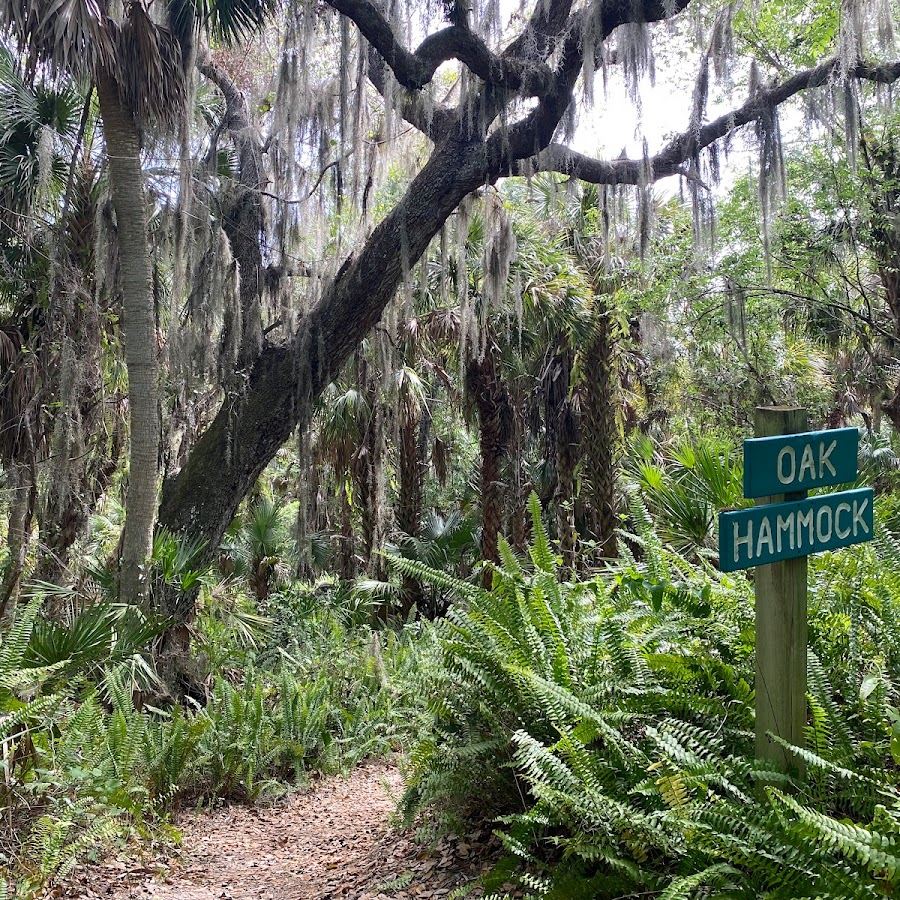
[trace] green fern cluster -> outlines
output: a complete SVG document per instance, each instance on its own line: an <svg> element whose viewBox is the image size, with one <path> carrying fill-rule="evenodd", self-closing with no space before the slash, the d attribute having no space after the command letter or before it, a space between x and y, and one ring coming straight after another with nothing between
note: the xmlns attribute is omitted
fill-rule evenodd
<svg viewBox="0 0 900 900"><path fill-rule="evenodd" d="M414 745L409 758L408 789L402 804L409 818L424 804L436 803L450 816L464 814L472 808L494 813L514 805L522 790L513 763L512 732L523 728L543 740L554 735L553 714L547 704L548 694L561 687L579 693L590 681L598 661L589 643L576 639L592 622L596 584L562 587L557 580L557 562L539 517L535 513L529 575L525 573L506 541L500 540L503 568L496 570L491 592L404 558L392 562L402 572L455 594L455 602L445 619L435 625L436 641L420 651L420 667L415 679L415 692L429 701L432 718L430 730Z"/></svg>
<svg viewBox="0 0 900 900"><path fill-rule="evenodd" d="M900 807L894 754L900 744L894 685L898 673L895 640L882 634L900 599L877 574L892 567L896 547L885 533L873 547L824 557L812 606L807 772L803 783L753 759L753 614L750 588L744 578L725 576L664 546L638 496L631 512L638 531L624 542L623 559L616 573L579 584L563 583L532 499L533 539L527 566L505 549L490 592L457 583L457 603L447 622L438 626L435 647L418 682L431 710L432 724L412 751L404 809L409 818L428 807L443 814L499 815L506 848L521 861L523 884L533 896L553 898L603 897L840 898L894 896L900 888ZM446 583L446 575L419 570L418 576Z"/></svg>

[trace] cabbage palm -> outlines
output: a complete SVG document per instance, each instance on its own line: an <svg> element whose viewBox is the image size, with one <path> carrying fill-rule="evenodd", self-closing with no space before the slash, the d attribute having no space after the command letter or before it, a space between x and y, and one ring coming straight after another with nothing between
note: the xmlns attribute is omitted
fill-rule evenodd
<svg viewBox="0 0 900 900"><path fill-rule="evenodd" d="M262 498L250 507L243 521L236 520L234 537L224 549L231 558L233 574L245 577L258 604L263 604L268 598L273 587L288 580L291 569L289 559L292 549L289 510L268 498Z"/></svg>
<svg viewBox="0 0 900 900"><path fill-rule="evenodd" d="M399 482L397 512L397 523L402 533L414 539L420 534L424 493L424 468L425 445L423 430L428 424L425 385L408 363L397 373L399 450L398 457ZM405 618L413 607L420 606L422 597L419 582L413 579L404 578L403 601L400 614ZM408 362L415 362L415 334L417 330L416 320L412 319L405 328L408 344L406 355Z"/></svg>
<svg viewBox="0 0 900 900"><path fill-rule="evenodd" d="M372 414L368 396L355 388L341 389L335 384L334 392L323 405L320 441L322 453L331 461L338 484L341 510L341 551L339 555L341 575L348 580L354 578L355 558L353 527L352 466L363 448L370 418Z"/></svg>
<svg viewBox="0 0 900 900"><path fill-rule="evenodd" d="M131 436L126 514L120 560L120 594L127 600L143 598L147 592L146 566L152 550L153 527L156 511L160 432L156 326L148 228L148 208L140 157L144 135L149 126L171 127L182 113L192 37L198 26L214 28L228 38L260 23L271 4L268 0L235 0L221 3L153 0L125 0L115 13L109 5L90 0L59 3L43 0L0 0L0 26L26 58L26 74L31 77L43 66L63 76L92 83L97 92L109 166L110 190L115 214L123 308L125 353L128 375Z"/></svg>
<svg viewBox="0 0 900 900"><path fill-rule="evenodd" d="M46 427L38 394L47 363L37 351L42 328L41 291L47 276L47 245L50 229L42 224L43 215L58 203L66 169L66 159L77 130L79 99L77 93L69 87L25 82L10 52L0 48L0 263L0 465L4 467L10 495L6 561L0 572L0 617L15 603L28 552L37 493L36 462L43 449Z"/></svg>
<svg viewBox="0 0 900 900"><path fill-rule="evenodd" d="M748 504L743 495L743 470L741 458L729 444L713 437L703 437L692 443L687 441L667 449L664 456L657 456L651 444L636 448L638 457L631 461L632 471L657 518L659 535L679 552L690 553L715 549L717 516L719 510L738 507Z"/></svg>
<svg viewBox="0 0 900 900"><path fill-rule="evenodd" d="M577 469L585 446L581 435L584 417L580 410L576 393L579 350L591 340L593 311L589 283L555 224L533 215L517 216L518 257L513 269L522 286L522 320L517 330L508 330L503 340L507 347L505 356L510 362L516 357L524 375L531 378L544 413L546 480L544 495L553 498L556 511L557 531L566 565L571 568L575 562L576 540L575 507ZM519 499L517 514L524 526L525 498L525 493ZM520 409L520 418L524 420L526 414Z"/></svg>
<svg viewBox="0 0 900 900"><path fill-rule="evenodd" d="M589 526L601 557L608 559L617 556L616 532L618 527L616 486L620 455L620 426L617 411L622 405L619 365L623 340L628 334L628 323L622 310L621 292L635 276L634 269L640 255L640 228L623 230L624 234L608 234L609 223L604 224L610 199L595 185L583 184L579 191L563 191L553 178L536 179L536 187L543 195L543 215L556 223L555 231L575 261L580 277L585 281L589 297L586 335L578 344L574 390L580 402L584 457L583 488L587 497Z"/></svg>
<svg viewBox="0 0 900 900"><path fill-rule="evenodd" d="M483 560L500 563L498 537L506 522L515 548L524 549L526 502L532 484L526 469L526 449L543 415L547 480L546 498L555 500L558 533L569 564L573 561L575 547L574 502L576 469L580 452L571 377L574 351L588 335L590 311L587 284L560 236L528 212L527 197L519 197L514 188L501 198L489 198L495 209L489 212L495 227L514 213L515 257L502 284L486 262L497 240L485 223L486 213L472 216L466 242L466 274L470 308L437 308L424 319L431 343L439 358L456 356L463 344L464 359L444 359L447 371L457 366L465 373L465 390L476 416L479 433ZM477 340L469 335L472 320L479 322ZM486 569L485 586L489 586L491 575ZM462 293L457 283L454 298ZM504 477L508 462L510 478ZM518 291L521 303L513 298Z"/></svg>

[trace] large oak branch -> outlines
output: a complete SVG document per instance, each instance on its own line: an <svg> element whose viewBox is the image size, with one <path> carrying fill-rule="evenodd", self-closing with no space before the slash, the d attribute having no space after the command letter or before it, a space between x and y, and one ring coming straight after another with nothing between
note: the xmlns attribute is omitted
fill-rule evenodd
<svg viewBox="0 0 900 900"><path fill-rule="evenodd" d="M317 398L336 376L357 345L375 325L409 269L416 263L451 213L468 194L503 174L510 159L520 160L542 150L548 144L571 99L571 91L580 66L581 41L568 39L559 67L533 113L506 133L498 132L485 141L446 137L414 180L401 201L377 227L357 256L349 257L317 306L306 316L296 337L286 346L265 348L253 366L243 390L227 396L218 415L193 449L184 468L164 485L159 522L170 530L206 540L208 555L214 552L240 501L297 426L308 421ZM631 19L636 10L648 19L682 7L690 0L674 0L664 3L605 0L603 22L610 30ZM551 0L549 11L568 9L568 0ZM177 620L183 613L172 609L171 613Z"/></svg>
<svg viewBox="0 0 900 900"><path fill-rule="evenodd" d="M595 184L639 184L685 173L683 168L696 154L736 129L753 122L804 90L823 86L836 77L840 70L840 60L833 58L815 67L801 72L770 88L757 93L740 107L700 127L687 129L672 140L658 153L646 160L634 159L598 160L572 150L560 144L551 144L529 161L530 171L555 171ZM900 61L878 65L860 63L848 73L849 77L881 84L890 84L900 80Z"/></svg>
<svg viewBox="0 0 900 900"><path fill-rule="evenodd" d="M530 94L542 94L551 76L549 68L544 63L532 63L506 55L498 56L490 50L484 40L468 27L461 24L450 25L425 38L415 52L404 47L397 38L391 25L378 6L368 0L326 0L330 6L354 22L364 36L391 68L400 84L409 89L419 89L430 83L438 67L449 60L457 59L484 81L504 86L507 90L520 91Z"/></svg>

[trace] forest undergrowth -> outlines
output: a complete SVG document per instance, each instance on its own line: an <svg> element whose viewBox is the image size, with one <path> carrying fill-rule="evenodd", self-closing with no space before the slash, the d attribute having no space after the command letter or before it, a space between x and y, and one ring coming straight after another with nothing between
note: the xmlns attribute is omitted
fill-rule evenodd
<svg viewBox="0 0 900 900"><path fill-rule="evenodd" d="M352 588L326 580L310 585L288 581L256 603L235 577L225 582L192 567L192 552L166 536L156 542L154 570L158 588L202 590L195 640L205 696L173 705L162 693L146 652L161 624L103 597L103 571L88 569L77 591L57 592L38 584L4 636L0 658L2 696L4 869L12 896L27 897L49 882L61 883L78 862L159 842L178 842L172 814L188 806L270 801L319 772L346 772L362 760L400 755L406 788L399 807L404 821L428 838L476 821L493 822L508 854L484 881L488 892L513 881L530 897L892 897L900 884L900 712L898 708L900 545L894 535L896 502L881 500L874 543L814 559L810 598L809 713L804 779L768 768L753 757L753 587L744 576L718 574L708 549L674 550L660 539L650 489L634 493L620 561L587 577L567 571L541 523L539 502L532 496L532 539L524 558L503 541L490 588L400 555L389 559L395 574L453 600L446 618L383 625L383 592L369 581Z"/></svg>

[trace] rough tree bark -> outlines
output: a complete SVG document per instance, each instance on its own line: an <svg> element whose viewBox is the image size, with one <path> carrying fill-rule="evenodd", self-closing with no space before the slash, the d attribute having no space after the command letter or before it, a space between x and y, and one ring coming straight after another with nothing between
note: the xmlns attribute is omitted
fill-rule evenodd
<svg viewBox="0 0 900 900"><path fill-rule="evenodd" d="M164 485L159 521L168 528L206 541L208 554L213 552L242 498L275 453L297 426L308 421L315 400L378 320L409 268L413 267L453 210L467 195L502 176L542 170L557 171L600 184L637 184L681 173L699 152L739 127L771 114L772 108L809 87L825 85L838 73L888 84L900 78L900 62L876 66L860 63L845 73L836 57L754 94L743 106L707 124L689 127L650 159L593 160L552 142L558 126L574 100L573 91L583 69L587 30L592 30L595 48L623 23L656 21L674 16L692 0L599 0L573 13L572 0L549 0L535 4L518 37L497 55L460 20L426 38L416 52L404 48L380 7L369 0L328 0L330 5L355 23L372 48L369 76L375 88L399 98L401 114L435 143L430 157L397 205L375 229L359 251L346 258L337 275L287 344L264 348L248 372L244 392L228 398L180 471ZM416 90L429 82L440 63L456 57L478 77L457 110L427 103ZM492 127L522 98L536 98L519 119L506 127ZM181 609L167 610L180 622L190 617L192 602L184 601ZM408 93L399 95L387 82L386 65Z"/></svg>
<svg viewBox="0 0 900 900"><path fill-rule="evenodd" d="M482 519L481 551L484 560L499 564L498 540L504 509L504 486L501 473L503 461L512 437L513 416L508 391L498 373L495 358L496 347L489 346L480 360L474 360L469 363L466 373L467 390L476 405L478 415L481 459L480 466L480 484ZM485 587L490 587L492 577L490 571L485 570L483 582Z"/></svg>
<svg viewBox="0 0 900 900"><path fill-rule="evenodd" d="M126 498L126 515L121 547L119 582L120 597L128 601L144 601L147 591L146 569L152 550L154 521L156 512L160 433L156 323L151 271L147 208L140 157L140 136L133 114L124 106L118 85L111 75L101 72L97 78L97 89L107 149L112 202L115 209L120 276L123 295L124 340L128 383L130 430L129 477Z"/></svg>
<svg viewBox="0 0 900 900"><path fill-rule="evenodd" d="M586 456L588 461L586 482L589 490L593 530L602 558L609 559L617 556L615 487L617 471L618 428L616 419L615 398L617 394L616 370L611 328L610 312L602 296L597 296L598 309L593 330L586 349L585 370L589 374L585 383L585 399L583 419Z"/></svg>

